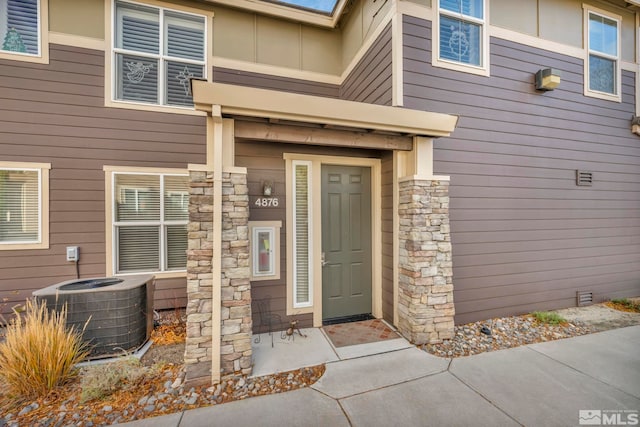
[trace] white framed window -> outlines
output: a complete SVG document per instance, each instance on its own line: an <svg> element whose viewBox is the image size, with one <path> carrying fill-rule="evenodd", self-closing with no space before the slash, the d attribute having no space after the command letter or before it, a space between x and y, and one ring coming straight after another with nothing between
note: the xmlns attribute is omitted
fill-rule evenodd
<svg viewBox="0 0 640 427"><path fill-rule="evenodd" d="M178 107L192 107L193 103L190 91L190 77L206 77L207 31L206 17L202 15L119 0L114 3L112 38L112 99L116 101Z"/></svg>
<svg viewBox="0 0 640 427"><path fill-rule="evenodd" d="M42 29L48 29L48 0L1 0L0 5L0 58L44 63L48 62L48 32Z"/></svg>
<svg viewBox="0 0 640 427"><path fill-rule="evenodd" d="M44 249L49 247L48 231L49 227L48 221L49 195L48 185L50 164L6 162L0 162L0 250L39 249Z"/></svg>
<svg viewBox="0 0 640 427"><path fill-rule="evenodd" d="M311 181L312 173L312 161L295 160L291 162L292 174L291 202L293 210L292 229L293 257L292 261L293 273L293 308L309 307L313 306L313 255L312 238L313 232L312 227L313 221L312 214L313 210Z"/></svg>
<svg viewBox="0 0 640 427"><path fill-rule="evenodd" d="M189 176L185 174L138 172L116 172L111 173L111 237L113 256L113 274L180 272L186 271L186 252L188 244L187 226L189 217L188 206Z"/></svg>
<svg viewBox="0 0 640 427"><path fill-rule="evenodd" d="M621 101L620 35L621 27L621 17L593 8L585 6L585 36L587 47L587 57L585 61L585 94L610 100Z"/></svg>
<svg viewBox="0 0 640 427"><path fill-rule="evenodd" d="M489 69L489 54L488 50L489 40L487 26L488 19L487 14L486 0L437 0L434 30L433 35L433 65L481 75L488 75Z"/></svg>

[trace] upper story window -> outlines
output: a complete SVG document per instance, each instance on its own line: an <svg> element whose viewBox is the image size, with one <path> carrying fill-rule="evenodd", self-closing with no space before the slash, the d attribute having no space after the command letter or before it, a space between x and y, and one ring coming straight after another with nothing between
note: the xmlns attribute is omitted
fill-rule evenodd
<svg viewBox="0 0 640 427"><path fill-rule="evenodd" d="M587 90L589 95L601 94L607 97L619 97L620 91L620 48L619 44L620 36L620 21L618 17L610 16L591 10L587 10L588 18L587 28L588 60L586 64Z"/></svg>
<svg viewBox="0 0 640 427"><path fill-rule="evenodd" d="M0 50L3 52L26 55L31 55L36 56L40 55L40 0L4 0L0 2Z"/></svg>
<svg viewBox="0 0 640 427"><path fill-rule="evenodd" d="M115 6L113 49L114 87L113 94L115 100L152 104L189 107L193 105L189 81L190 77L205 77L206 53L206 20L204 16L122 1L116 1Z"/></svg>
<svg viewBox="0 0 640 427"><path fill-rule="evenodd" d="M438 0L437 22L434 35L435 45L434 65L480 74L486 74L488 67L488 38L486 26L487 22L485 0Z"/></svg>
<svg viewBox="0 0 640 427"><path fill-rule="evenodd" d="M48 174L51 164L0 162L0 250L39 249L48 247Z"/></svg>

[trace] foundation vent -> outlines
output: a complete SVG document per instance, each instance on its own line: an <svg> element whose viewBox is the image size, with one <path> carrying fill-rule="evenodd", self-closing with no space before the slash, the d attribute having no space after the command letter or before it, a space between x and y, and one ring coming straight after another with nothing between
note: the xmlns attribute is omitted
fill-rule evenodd
<svg viewBox="0 0 640 427"><path fill-rule="evenodd" d="M578 307L587 306L593 304L593 292L589 291L577 291L577 305Z"/></svg>
<svg viewBox="0 0 640 427"><path fill-rule="evenodd" d="M592 186L593 177L593 173L588 171L578 170L576 170L576 185L581 186Z"/></svg>

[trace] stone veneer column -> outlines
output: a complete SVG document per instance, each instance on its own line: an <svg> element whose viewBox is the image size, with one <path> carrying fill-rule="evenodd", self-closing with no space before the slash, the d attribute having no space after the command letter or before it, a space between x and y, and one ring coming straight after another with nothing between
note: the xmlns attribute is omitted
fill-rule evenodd
<svg viewBox="0 0 640 427"><path fill-rule="evenodd" d="M452 258L449 221L449 181L409 179L399 181L399 293L398 310L399 318L398 327L401 333L411 342L415 344L435 343L454 337L454 315L452 269Z"/></svg>
<svg viewBox="0 0 640 427"><path fill-rule="evenodd" d="M224 173L223 176L222 218L223 222L222 240L221 335L221 376L229 376L235 373L250 374L252 369L252 350L251 346L252 328L251 295L249 261L249 238L248 234L249 200L246 173Z"/></svg>
<svg viewBox="0 0 640 427"><path fill-rule="evenodd" d="M248 205L248 189L246 183L246 173L223 173L222 218L222 277L214 279L212 273L213 243L212 217L213 207L213 172L190 171L190 184L187 268L187 333L185 353L186 380L193 383L199 382L204 383L211 381L211 367L213 351L219 351L221 356L221 376L251 373L251 302L249 276ZM220 304L221 310L220 324L214 326L221 329L221 341L216 343L212 342L213 323L212 318L213 304ZM213 296L213 280L220 280L221 295Z"/></svg>

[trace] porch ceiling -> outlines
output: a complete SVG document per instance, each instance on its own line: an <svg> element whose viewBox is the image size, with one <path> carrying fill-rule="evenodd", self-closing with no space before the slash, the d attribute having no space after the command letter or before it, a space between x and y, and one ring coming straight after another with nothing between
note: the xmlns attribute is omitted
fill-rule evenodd
<svg viewBox="0 0 640 427"><path fill-rule="evenodd" d="M212 112L214 104L220 106L222 114L237 115L311 123L332 126L341 126L373 131L395 132L410 135L436 137L449 136L456 127L458 116L356 102L330 98L306 95L241 86L209 82L201 80L192 79L191 84L195 108L202 111Z"/></svg>

